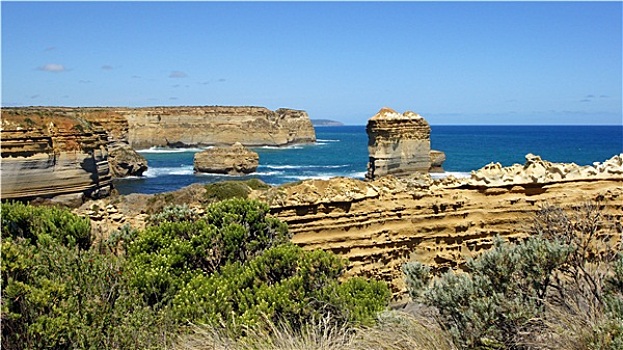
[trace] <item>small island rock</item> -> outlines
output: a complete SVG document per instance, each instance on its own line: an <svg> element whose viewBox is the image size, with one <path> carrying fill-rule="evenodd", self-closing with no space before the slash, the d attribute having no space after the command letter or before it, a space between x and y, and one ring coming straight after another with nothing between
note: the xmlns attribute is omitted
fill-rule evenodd
<svg viewBox="0 0 623 350"><path fill-rule="evenodd" d="M110 148L108 155L109 165L110 163L110 169L113 175L118 178L129 176L141 176L148 168L146 159L138 153L131 147L127 144L121 143Z"/></svg>
<svg viewBox="0 0 623 350"><path fill-rule="evenodd" d="M196 153L194 157L194 170L197 172L238 175L243 174L248 174L256 171L259 163L259 155L255 152L248 150L238 142L230 147L216 147Z"/></svg>

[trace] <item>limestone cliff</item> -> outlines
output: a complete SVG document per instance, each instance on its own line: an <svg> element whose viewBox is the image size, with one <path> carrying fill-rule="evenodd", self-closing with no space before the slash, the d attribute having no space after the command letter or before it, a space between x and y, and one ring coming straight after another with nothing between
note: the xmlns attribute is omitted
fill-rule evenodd
<svg viewBox="0 0 623 350"><path fill-rule="evenodd" d="M431 155L430 142L430 127L427 121L420 115L409 111L401 114L385 106L369 120L366 128L369 140L368 147L370 157L366 179L376 179L382 176L390 175L399 176L407 176L417 172L440 171L445 157L442 152L434 151Z"/></svg>
<svg viewBox="0 0 623 350"><path fill-rule="evenodd" d="M230 107L209 106L205 107L162 107L129 109L123 112L129 123L129 143L136 149L142 149L154 146L228 145L239 142L246 146L252 146L271 145L278 146L296 143L315 142L315 132L307 113L299 110L283 109L272 111L262 107Z"/></svg>
<svg viewBox="0 0 623 350"><path fill-rule="evenodd" d="M108 134L102 129L92 125L84 119L50 111L16 110L2 109L1 148L1 195L2 199L49 197L72 194L83 195L95 198L107 195L111 189L111 178L107 158Z"/></svg>
<svg viewBox="0 0 623 350"><path fill-rule="evenodd" d="M490 248L496 235L510 240L527 236L534 214L544 203L570 208L589 201L598 201L602 217L623 232L623 155L616 156L602 163L584 167L569 164L551 163L529 154L525 165L516 165L496 170L488 167L475 171L471 178L434 180L428 174L420 173L401 178L386 176L373 181L363 181L347 178L336 178L328 180L310 180L253 192L251 196L269 204L272 213L288 224L295 243L307 249L320 249L329 250L348 259L349 263L347 274L380 278L390 282L396 299L405 296L405 287L401 267L404 262L415 260L436 266L438 270L461 267L466 259ZM149 211L145 206L152 201L150 195L132 195L115 199L116 205L109 207L111 199L98 200L97 207L108 209L95 212L86 204L77 212L91 217L98 235L103 236L127 223L142 227ZM205 191L202 185L194 185L175 192L158 196L200 207ZM526 169L518 174L516 169ZM504 181L510 176L512 181Z"/></svg>
<svg viewBox="0 0 623 350"><path fill-rule="evenodd" d="M527 236L534 213L545 203L569 208L587 201L599 201L603 216L621 229L623 222L623 168L620 155L609 160L593 167L585 167L582 177L565 174L563 182L545 172L537 176L540 180L528 183L508 181L501 185L480 185L478 172L466 180L434 181L427 175L400 179L389 176L370 182L341 178L305 181L299 184L278 187L262 193L255 193L256 197L269 203L274 214L289 225L295 243L309 249L319 248L332 251L349 259L349 275L380 277L391 283L396 299L404 295L405 287L401 267L403 263L414 260L433 265L440 269L453 268L463 265L465 259L491 247L495 235L509 239L514 239ZM528 157L528 169L533 163L534 158ZM502 167L501 172L511 171Z"/></svg>
<svg viewBox="0 0 623 350"><path fill-rule="evenodd" d="M237 175L244 174L248 174L256 171L259 164L259 156L257 153L247 149L241 143L236 143L230 147L215 147L194 154L194 170L198 172Z"/></svg>

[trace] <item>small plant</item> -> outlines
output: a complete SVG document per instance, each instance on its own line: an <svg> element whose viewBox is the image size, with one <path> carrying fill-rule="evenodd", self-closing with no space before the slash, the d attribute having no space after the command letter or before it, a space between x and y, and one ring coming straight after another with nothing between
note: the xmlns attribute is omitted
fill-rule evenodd
<svg viewBox="0 0 623 350"><path fill-rule="evenodd" d="M164 207L163 210L157 213L150 216L149 220L149 224L153 226L157 226L166 222L192 222L198 220L199 216L196 211L190 208L186 204L180 205L171 204Z"/></svg>
<svg viewBox="0 0 623 350"><path fill-rule="evenodd" d="M620 233L614 223L601 221L597 204L574 207L570 214L557 207L543 206L535 218L532 236L513 245L496 238L493 248L467 263L466 272L460 273L449 272L441 276L431 285L429 269L422 264L410 263L403 267L412 298L430 305L438 310L442 324L448 328L458 346L463 348L530 348L538 337L553 331L551 320L567 318L590 324L589 320L606 320L594 323L594 332L576 337L584 337L582 343L591 348L615 348L623 343L623 261L619 261L621 249Z"/></svg>

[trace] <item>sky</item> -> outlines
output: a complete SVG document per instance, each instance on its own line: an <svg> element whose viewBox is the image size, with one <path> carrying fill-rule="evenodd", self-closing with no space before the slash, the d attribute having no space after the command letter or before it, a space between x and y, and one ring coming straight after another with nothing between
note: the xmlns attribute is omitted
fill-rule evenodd
<svg viewBox="0 0 623 350"><path fill-rule="evenodd" d="M312 119L334 119L350 125L362 125L382 107L422 114L432 125L493 124L597 124L622 125L622 2L120 2L1 2L1 40L2 106L118 106L245 105L306 110Z"/></svg>

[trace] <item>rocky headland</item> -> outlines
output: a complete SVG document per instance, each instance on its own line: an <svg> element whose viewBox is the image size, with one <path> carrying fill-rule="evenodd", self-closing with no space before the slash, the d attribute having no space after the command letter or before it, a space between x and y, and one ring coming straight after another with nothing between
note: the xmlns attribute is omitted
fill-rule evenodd
<svg viewBox="0 0 623 350"><path fill-rule="evenodd" d="M255 172L259 164L259 154L244 147L241 143L237 142L233 146L227 147L214 147L194 154L194 170L197 172L222 174L239 175L247 174Z"/></svg>
<svg viewBox="0 0 623 350"><path fill-rule="evenodd" d="M154 107L117 110L127 119L129 126L128 142L134 149L143 149L155 146L182 147L194 146L229 145L239 142L246 146L282 146L291 144L315 142L315 132L309 117L305 111L281 108L274 111L261 107L243 107L206 106L202 107Z"/></svg>
<svg viewBox="0 0 623 350"><path fill-rule="evenodd" d="M108 162L108 134L105 130L83 118L66 114L44 111L2 109L1 148L1 199L27 199L56 197L56 201L62 203L81 203L83 196L96 198L108 195L112 188L112 178Z"/></svg>
<svg viewBox="0 0 623 350"><path fill-rule="evenodd" d="M368 121L366 129L369 138L368 147L370 158L366 178L372 180L388 175L401 176L408 176L418 172L443 172L442 165L446 155L439 151L431 151L430 144L430 127L428 123L423 117L416 113L408 111L401 114L390 108L384 107Z"/></svg>
<svg viewBox="0 0 623 350"><path fill-rule="evenodd" d="M525 164L508 167L486 166L465 179L447 178L435 181L427 173L417 173L408 177L386 176L373 181L364 181L348 178L335 178L328 180L310 180L270 188L251 191L250 197L268 203L273 214L288 224L295 243L307 249L319 248L337 253L349 260L348 274L380 278L390 282L396 299L404 297L405 287L401 267L405 262L415 260L435 266L439 270L461 267L467 259L491 247L495 235L512 241L527 236L535 213L545 204L558 205L567 210L589 201L598 203L603 218L623 232L623 155L617 155L606 161L589 166L548 162L528 154ZM185 203L199 211L204 203L206 187L196 184L175 192L156 195L134 195L103 199L85 204L75 212L92 217L94 232L103 237L126 223L141 228L156 203Z"/></svg>

